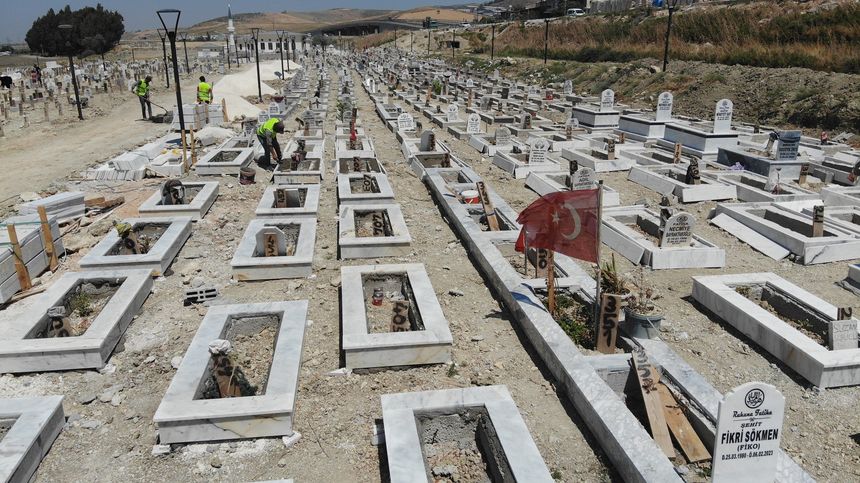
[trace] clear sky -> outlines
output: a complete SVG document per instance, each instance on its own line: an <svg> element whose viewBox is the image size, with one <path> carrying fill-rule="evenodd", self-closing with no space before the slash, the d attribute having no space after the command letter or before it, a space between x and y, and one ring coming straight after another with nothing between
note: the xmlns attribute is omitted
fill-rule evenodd
<svg viewBox="0 0 860 483"><path fill-rule="evenodd" d="M124 16L126 32L160 26L155 10L167 8L176 8L182 10L180 26L189 26L201 21L226 15L228 2L205 0L105 0L100 2L105 8L118 11ZM232 12L237 13L276 11L310 11L334 8L407 9L430 4L435 5L447 5L466 4L466 0L320 0L308 1L286 0L231 0ZM52 8L59 10L68 4L73 9L96 5L97 1L66 0L62 1L40 0L0 0L0 43L22 41L34 20Z"/></svg>

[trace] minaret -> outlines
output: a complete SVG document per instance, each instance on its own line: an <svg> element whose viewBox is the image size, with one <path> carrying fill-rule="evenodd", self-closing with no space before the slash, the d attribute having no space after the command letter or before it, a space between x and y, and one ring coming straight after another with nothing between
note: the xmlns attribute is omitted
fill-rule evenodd
<svg viewBox="0 0 860 483"><path fill-rule="evenodd" d="M227 29L229 46L234 52L236 48L235 41L235 28L233 22L230 4L228 4L228 24Z"/></svg>

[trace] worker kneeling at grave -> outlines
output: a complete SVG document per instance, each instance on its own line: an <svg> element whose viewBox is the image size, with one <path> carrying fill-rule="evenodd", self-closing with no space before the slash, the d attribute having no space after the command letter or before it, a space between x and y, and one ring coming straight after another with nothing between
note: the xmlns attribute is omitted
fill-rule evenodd
<svg viewBox="0 0 860 483"><path fill-rule="evenodd" d="M276 118L270 118L261 125L257 130L257 136L263 148L264 153L259 165L265 169L272 166L272 151L274 151L274 156L277 164L282 159L282 153L276 135L284 133L284 126L283 122Z"/></svg>

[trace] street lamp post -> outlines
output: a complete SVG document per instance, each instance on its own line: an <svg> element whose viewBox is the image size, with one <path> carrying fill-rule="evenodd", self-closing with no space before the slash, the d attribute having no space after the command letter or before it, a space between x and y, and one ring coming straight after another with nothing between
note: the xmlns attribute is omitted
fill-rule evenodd
<svg viewBox="0 0 860 483"><path fill-rule="evenodd" d="M665 38L664 50L663 63L662 71L665 72L667 68L668 64L669 45L670 39L670 35L672 23L672 16L678 2L678 0L673 0L675 1L668 2L668 15L667 28Z"/></svg>
<svg viewBox="0 0 860 483"><path fill-rule="evenodd" d="M429 57L430 53L431 35L431 31L429 27L428 27L427 46L427 54Z"/></svg>
<svg viewBox="0 0 860 483"><path fill-rule="evenodd" d="M258 45L260 28L252 28L252 38L254 42L255 57L256 63L256 68L258 88L258 102L262 103L263 102L261 90L260 63L259 65L259 47Z"/></svg>
<svg viewBox="0 0 860 483"><path fill-rule="evenodd" d="M71 38L73 26L68 24L64 24L57 26L63 31L66 42L65 43L67 50L71 76L73 84L78 115L79 120L83 120L78 84L76 78L71 45Z"/></svg>
<svg viewBox="0 0 860 483"><path fill-rule="evenodd" d="M281 76L283 80L284 74L284 58L283 54L284 44L284 30L279 30L275 32L277 32L280 58L281 68Z"/></svg>
<svg viewBox="0 0 860 483"><path fill-rule="evenodd" d="M169 75L168 70L166 50L166 46L165 42L166 38L166 32L163 32L162 29L157 29L159 36L161 40L163 52L163 60L165 72L166 85L168 89L170 86Z"/></svg>
<svg viewBox="0 0 860 483"><path fill-rule="evenodd" d="M170 42L174 77L177 105L177 109L179 116L180 131L184 138L185 132L185 128L183 106L181 94L178 65L176 55L176 38L179 20L181 11L174 9L164 9L156 12L164 28L166 35ZM165 22L165 16L169 21L172 15L176 15L173 23L172 30L168 29L167 25Z"/></svg>
<svg viewBox="0 0 860 483"><path fill-rule="evenodd" d="M184 53L185 60L186 74L190 74L189 60L188 62L187 43L186 45L187 37L187 33L184 32L179 35L181 35L181 39L183 43Z"/></svg>
<svg viewBox="0 0 860 483"><path fill-rule="evenodd" d="M228 64L228 71L231 67L231 64L229 46L229 37L225 40L226 48L226 57Z"/></svg>

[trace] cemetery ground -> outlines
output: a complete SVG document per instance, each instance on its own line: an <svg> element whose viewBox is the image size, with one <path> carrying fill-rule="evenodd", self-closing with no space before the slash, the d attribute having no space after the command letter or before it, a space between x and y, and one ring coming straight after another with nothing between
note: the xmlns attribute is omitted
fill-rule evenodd
<svg viewBox="0 0 860 483"><path fill-rule="evenodd" d="M453 335L452 364L329 375L340 366L340 266L365 265L367 261L337 261L337 217L335 184L331 176L323 180L315 247L315 278L245 283L231 281L229 262L266 186L259 169L257 185L241 186L234 180L221 180L220 196L206 217L196 223L191 237L132 323L105 370L0 377L0 393L10 396L64 394L68 424L37 471L37 481L151 481L165 476L177 481L248 481L287 477L302 481L374 481L386 475L385 450L371 444L372 425L381 417L381 394L496 384L507 385L546 464L561 481L602 481L618 479L579 416L554 385L548 371L478 273L459 240L442 217L424 185L403 162L399 144L379 120L365 91L355 88L363 125L385 167L412 236L411 255L389 259L391 263L424 263ZM198 278L217 286L221 294L217 304L309 299L310 307L294 426L303 439L288 449L279 438L183 446L166 457L150 454L157 437L152 417L207 307L182 305L182 292ZM860 434L860 386L818 390L727 324L703 312L690 297L692 275L772 271L839 306L857 306L856 296L834 285L845 277L845 264L804 265L771 260L730 235L702 221L717 203L704 202L684 207L699 219L695 232L726 250L726 268L718 271L696 269L652 271L646 277L661 296L657 303L667 315L660 336L721 393L749 380L763 380L775 385L787 399L782 448L819 481L843 481L860 478L860 453L850 435ZM134 121L139 111L137 99L122 91L93 106L103 111L81 124L68 119L57 125L32 127L0 141L0 156L16 169L16 177L0 181L0 198L15 204L20 191L75 190L109 194L121 192L126 202L108 217L68 234L66 244L78 249L50 279L75 269L80 258L111 229L110 222L136 215L136 207L158 187L161 180L115 183L90 181L79 184L57 175L105 160L162 132L164 126ZM469 146L437 128L437 139L447 144L519 212L538 196ZM621 205L644 202L656 207L659 195L631 181L623 173L603 173L598 177L621 194ZM173 94L156 81L155 103L173 105ZM623 274L632 275L634 267L623 257L615 256ZM330 108L325 129L327 136L334 130L334 114ZM334 158L334 143L327 143L326 159ZM713 108L712 98L698 101ZM297 129L294 121L288 122L288 132ZM612 253L604 244L603 257ZM193 87L182 94L193 97Z"/></svg>

